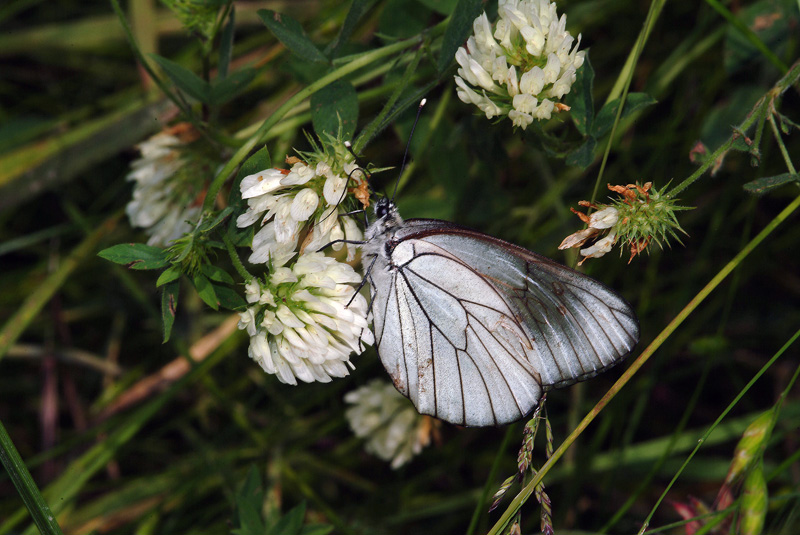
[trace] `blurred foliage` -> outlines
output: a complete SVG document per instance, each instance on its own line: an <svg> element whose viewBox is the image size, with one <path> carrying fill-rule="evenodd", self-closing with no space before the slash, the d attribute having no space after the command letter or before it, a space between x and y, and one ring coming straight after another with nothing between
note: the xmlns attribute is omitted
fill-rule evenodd
<svg viewBox="0 0 800 535"><path fill-rule="evenodd" d="M66 533L326 533L446 533L487 532L510 500L488 514L490 497L516 467L525 421L502 429L441 428L441 439L399 470L367 454L344 420L343 394L385 373L373 349L357 358L352 376L329 383L286 387L247 358L247 339L228 312L211 310L186 280L169 282L184 288L169 342L163 340L157 272L129 271L95 255L113 244L147 241L144 234L118 221L132 190L125 178L139 142L178 118L212 126L210 140L235 168L265 145L275 165L309 145L303 133L336 128L329 110L342 110L366 162L399 168L419 97L429 101L415 132L397 203L403 216L451 219L573 265L576 259L556 250L562 238L580 228L569 208L612 185L651 181L659 188L680 184L730 139L739 143L679 194L684 241L632 260L611 255L585 263L585 271L621 292L638 312L643 334L633 360L717 273L798 195L797 160L800 148L797 82L777 102L776 127L762 121L746 132L734 131L797 60L800 41L798 3L788 0L672 2L653 19L645 45L630 72L625 67L648 12L648 4L634 1L570 0L557 6L590 54L593 76L571 97L583 97L584 122L562 114L543 127L542 136L512 130L508 120L494 124L455 98L454 65L438 54L463 42L472 17L447 17L456 9L474 9L475 1L393 0L235 2L170 2L192 27L188 31L164 5L134 0L126 7L142 56L174 100L168 101L137 64L119 20L107 1L17 0L0 6L0 339L0 419ZM659 348L544 479L556 531L636 533L697 441L720 414L726 414L668 492L649 527L685 534L705 511L690 496L712 505L729 469L737 443L750 424L778 402L799 363L797 345L788 348L730 411L723 411L800 327L800 232L795 213L765 239ZM799 523L798 394L791 390L753 469L731 485L736 496L744 484L746 528L791 534ZM625 363L589 382L549 394L547 405L556 446L627 368ZM0 477L0 533L32 533L31 521L10 478ZM305 94L301 91L369 52L397 49ZM538 507L530 500L522 509L522 532L538 532ZM618 117L618 84L630 74L630 106ZM398 171L376 174L375 190L392 189ZM536 467L545 462L545 441L539 436L531 458ZM733 533L737 518L716 525ZM232 185L219 183L225 199Z"/></svg>

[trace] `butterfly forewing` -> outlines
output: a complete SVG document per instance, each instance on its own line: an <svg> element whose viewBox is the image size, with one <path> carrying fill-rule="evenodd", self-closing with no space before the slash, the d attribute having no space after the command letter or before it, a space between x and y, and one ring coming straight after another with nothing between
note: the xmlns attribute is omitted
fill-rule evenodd
<svg viewBox="0 0 800 535"><path fill-rule="evenodd" d="M629 305L618 295L597 281L538 255L498 239L438 220L407 220L381 237L380 246L390 245L368 277L372 290L376 347L398 390L410 398L420 412L462 425L500 425L523 417L538 403L543 389L567 384L593 376L623 358L638 341L638 323Z"/></svg>

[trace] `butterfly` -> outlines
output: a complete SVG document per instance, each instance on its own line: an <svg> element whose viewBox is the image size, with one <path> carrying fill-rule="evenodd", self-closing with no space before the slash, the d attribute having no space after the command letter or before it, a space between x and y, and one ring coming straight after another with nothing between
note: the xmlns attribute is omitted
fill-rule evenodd
<svg viewBox="0 0 800 535"><path fill-rule="evenodd" d="M370 288L375 347L397 390L410 399L419 412L462 426L499 426L523 418L537 405L545 390L588 379L616 364L630 352L639 339L639 322L630 305L610 288L585 275L511 243L445 221L430 219L402 220L393 201L385 197L375 203L375 219L367 228L362 246L362 261Z"/></svg>

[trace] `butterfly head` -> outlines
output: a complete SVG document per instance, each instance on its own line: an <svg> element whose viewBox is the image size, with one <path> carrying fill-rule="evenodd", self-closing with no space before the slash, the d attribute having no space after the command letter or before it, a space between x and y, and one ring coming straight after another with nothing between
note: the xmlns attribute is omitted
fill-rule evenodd
<svg viewBox="0 0 800 535"><path fill-rule="evenodd" d="M365 238L368 243L375 238L384 235L402 225L403 221L398 212L396 206L389 198L383 197L376 201L374 211L375 215L375 219L368 227L365 233Z"/></svg>
<svg viewBox="0 0 800 535"><path fill-rule="evenodd" d="M383 197L378 200L375 205L375 215L377 220L388 226L395 226L402 222L398 213L397 208L393 201L389 198Z"/></svg>

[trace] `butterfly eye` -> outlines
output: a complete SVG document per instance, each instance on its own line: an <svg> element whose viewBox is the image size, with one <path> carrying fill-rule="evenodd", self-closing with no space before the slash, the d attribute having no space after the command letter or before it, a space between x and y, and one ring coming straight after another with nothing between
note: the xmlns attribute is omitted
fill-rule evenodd
<svg viewBox="0 0 800 535"><path fill-rule="evenodd" d="M387 198L382 198L376 203L375 213L378 219L382 219L388 215L390 211L390 202Z"/></svg>

